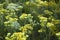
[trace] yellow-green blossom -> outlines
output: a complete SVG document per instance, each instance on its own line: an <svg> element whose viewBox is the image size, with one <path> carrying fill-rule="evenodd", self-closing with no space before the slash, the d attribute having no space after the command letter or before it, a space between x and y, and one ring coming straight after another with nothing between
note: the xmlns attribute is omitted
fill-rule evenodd
<svg viewBox="0 0 60 40"><path fill-rule="evenodd" d="M51 29L52 30L56 30L56 26L52 23L49 23L48 21L47 26L47 27Z"/></svg>
<svg viewBox="0 0 60 40"><path fill-rule="evenodd" d="M24 19L27 18L27 14L23 13L20 17L20 19Z"/></svg>

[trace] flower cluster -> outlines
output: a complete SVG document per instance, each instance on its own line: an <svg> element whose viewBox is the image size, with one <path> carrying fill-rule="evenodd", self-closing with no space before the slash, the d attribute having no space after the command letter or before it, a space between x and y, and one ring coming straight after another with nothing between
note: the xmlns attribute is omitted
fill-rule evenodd
<svg viewBox="0 0 60 40"><path fill-rule="evenodd" d="M44 0L46 1L42 0L1 0L0 3L0 40L56 40L54 39L58 40L56 39L60 40L60 34L59 36L60 32L60 3L55 3L55 1L54 0L52 1ZM2 2L4 3L1 3Z"/></svg>
<svg viewBox="0 0 60 40"><path fill-rule="evenodd" d="M6 39L7 40L26 40L28 36L29 35L25 35L25 34L21 32L16 32L18 33L13 33L13 36L12 34L10 38L10 33L7 34Z"/></svg>

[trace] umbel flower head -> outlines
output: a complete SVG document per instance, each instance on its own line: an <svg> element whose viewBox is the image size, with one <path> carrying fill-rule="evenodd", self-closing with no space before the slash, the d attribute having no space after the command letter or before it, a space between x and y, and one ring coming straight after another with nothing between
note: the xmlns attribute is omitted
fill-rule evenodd
<svg viewBox="0 0 60 40"><path fill-rule="evenodd" d="M23 13L20 17L20 19L24 19L27 18L27 14L25 13Z"/></svg>
<svg viewBox="0 0 60 40"><path fill-rule="evenodd" d="M33 29L34 28L30 25L32 24L26 24L26 25L20 28L21 31L22 29L22 32L29 33L30 34Z"/></svg>
<svg viewBox="0 0 60 40"><path fill-rule="evenodd" d="M12 10L18 10L23 8L23 6L17 4L11 3L9 5L8 3L7 9Z"/></svg>
<svg viewBox="0 0 60 40"><path fill-rule="evenodd" d="M48 21L47 26L48 28L52 30L56 30L56 27L53 23L49 23Z"/></svg>
<svg viewBox="0 0 60 40"><path fill-rule="evenodd" d="M47 22L47 18L39 15L38 17L40 20L40 22Z"/></svg>
<svg viewBox="0 0 60 40"><path fill-rule="evenodd" d="M28 36L29 35L25 35L25 33L21 32L14 32L16 33L12 33L14 34L9 37L10 33L8 33L7 37L4 38L7 40L16 40L14 39L19 40L26 40Z"/></svg>
<svg viewBox="0 0 60 40"><path fill-rule="evenodd" d="M24 20L28 18L29 20L29 18L33 18L34 17L30 15L32 14L28 14L24 13L19 17L21 20Z"/></svg>

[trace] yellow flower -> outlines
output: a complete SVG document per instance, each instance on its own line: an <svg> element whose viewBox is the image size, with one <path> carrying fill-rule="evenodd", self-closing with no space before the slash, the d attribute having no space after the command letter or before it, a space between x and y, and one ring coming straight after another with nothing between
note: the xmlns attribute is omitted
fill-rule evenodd
<svg viewBox="0 0 60 40"><path fill-rule="evenodd" d="M14 20L19 20L16 18L14 18Z"/></svg>
<svg viewBox="0 0 60 40"><path fill-rule="evenodd" d="M20 17L20 19L24 19L27 18L27 14L23 13Z"/></svg>
<svg viewBox="0 0 60 40"><path fill-rule="evenodd" d="M23 27L26 27L28 29L33 29L31 25L29 24L27 24Z"/></svg>
<svg viewBox="0 0 60 40"><path fill-rule="evenodd" d="M48 2L46 1L43 2L42 0L40 3L40 5L44 6L48 6Z"/></svg>
<svg viewBox="0 0 60 40"><path fill-rule="evenodd" d="M46 22L47 20L47 18L42 16L38 16L38 17L40 20L40 22Z"/></svg>
<svg viewBox="0 0 60 40"><path fill-rule="evenodd" d="M56 20L52 19L52 23L55 24L60 24L60 20Z"/></svg>
<svg viewBox="0 0 60 40"><path fill-rule="evenodd" d="M51 29L52 30L56 30L56 26L52 23L47 23L47 27Z"/></svg>
<svg viewBox="0 0 60 40"><path fill-rule="evenodd" d="M37 31L39 32L43 32L43 30L41 29L39 30Z"/></svg>
<svg viewBox="0 0 60 40"><path fill-rule="evenodd" d="M52 12L48 10L44 10L45 14L50 14L48 15L54 14Z"/></svg>
<svg viewBox="0 0 60 40"><path fill-rule="evenodd" d="M60 40L60 32L56 33L56 35L58 38Z"/></svg>
<svg viewBox="0 0 60 40"><path fill-rule="evenodd" d="M10 36L12 37L8 39L12 39L15 40L13 39L20 40L26 40L28 36L27 34L26 37L24 32L16 32L12 34L14 35ZM7 37L6 38L7 40Z"/></svg>
<svg viewBox="0 0 60 40"><path fill-rule="evenodd" d="M29 1L28 2L27 0L26 5L29 5Z"/></svg>
<svg viewBox="0 0 60 40"><path fill-rule="evenodd" d="M60 36L60 32L59 32L55 34L58 36Z"/></svg>
<svg viewBox="0 0 60 40"><path fill-rule="evenodd" d="M54 26L55 25L51 23L47 23L47 26L52 27L50 26Z"/></svg>
<svg viewBox="0 0 60 40"><path fill-rule="evenodd" d="M19 19L15 18L9 18L10 22L17 21Z"/></svg>

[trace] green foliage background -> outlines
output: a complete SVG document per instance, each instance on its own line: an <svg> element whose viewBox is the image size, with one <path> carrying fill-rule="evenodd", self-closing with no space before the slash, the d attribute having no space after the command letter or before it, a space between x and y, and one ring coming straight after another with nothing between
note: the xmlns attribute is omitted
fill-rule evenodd
<svg viewBox="0 0 60 40"><path fill-rule="evenodd" d="M60 40L60 0L0 0L0 40Z"/></svg>

